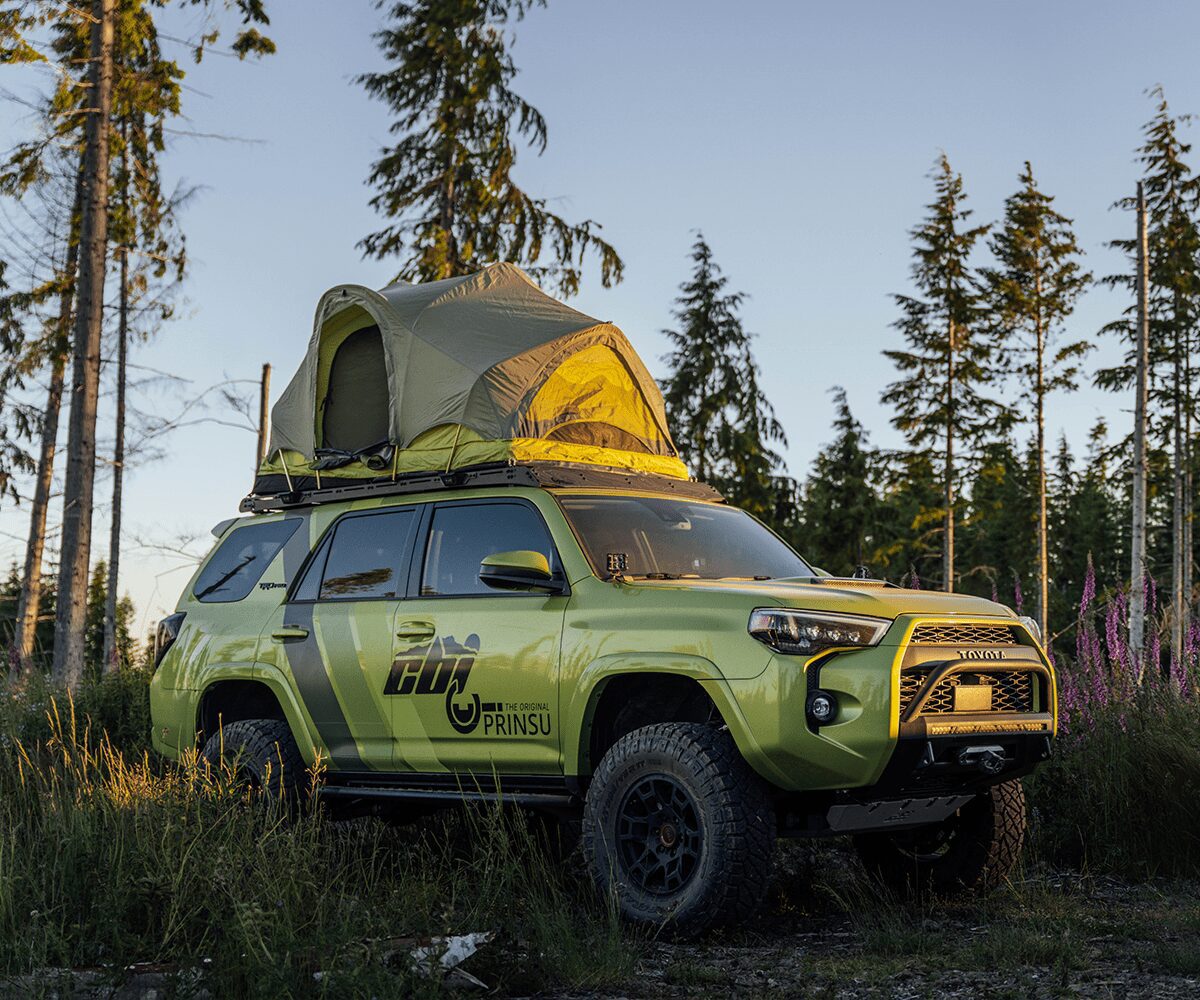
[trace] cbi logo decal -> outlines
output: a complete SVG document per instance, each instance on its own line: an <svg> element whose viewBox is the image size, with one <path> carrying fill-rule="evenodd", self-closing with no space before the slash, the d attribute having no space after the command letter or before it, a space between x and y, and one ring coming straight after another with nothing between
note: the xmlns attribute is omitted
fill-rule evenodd
<svg viewBox="0 0 1200 1000"><path fill-rule="evenodd" d="M549 735L551 731L549 705L545 703L508 704L496 702L482 702L477 693L466 694L466 687L481 644L478 635L470 634L461 644L452 636L435 638L431 643L414 647L400 654L393 662L383 694L404 696L425 695L444 696L447 719L456 732L465 735L474 732L482 721L484 735L509 736L530 736Z"/></svg>

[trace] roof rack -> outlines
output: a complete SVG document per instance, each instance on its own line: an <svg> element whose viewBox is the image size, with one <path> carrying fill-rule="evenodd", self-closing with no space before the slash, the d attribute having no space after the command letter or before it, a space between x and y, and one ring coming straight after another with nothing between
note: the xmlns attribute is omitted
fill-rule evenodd
<svg viewBox="0 0 1200 1000"><path fill-rule="evenodd" d="M422 472L369 480L323 477L320 486L315 476L292 477L289 483L281 476L258 477L254 492L240 501L239 510L245 513L259 513L383 496L499 486L520 486L551 489L602 489L647 492L678 496L686 499L721 502L724 498L715 488L701 482L610 467L570 463L533 462L523 464L491 463L443 472Z"/></svg>

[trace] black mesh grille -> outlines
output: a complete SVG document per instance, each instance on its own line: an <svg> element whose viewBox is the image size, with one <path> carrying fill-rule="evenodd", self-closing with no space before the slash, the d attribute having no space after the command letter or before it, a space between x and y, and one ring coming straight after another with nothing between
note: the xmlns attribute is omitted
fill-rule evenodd
<svg viewBox="0 0 1200 1000"><path fill-rule="evenodd" d="M950 675L939 682L922 708L920 714L945 714L954 712L954 689L961 684L979 684L992 686L991 706L990 711L994 713L1033 712L1033 678L1029 671L995 671L990 673L974 672L962 672ZM910 670L901 674L900 691L900 713L905 713L923 688L930 674L928 670Z"/></svg>
<svg viewBox="0 0 1200 1000"><path fill-rule="evenodd" d="M914 629L910 641L911 645L1016 645L1012 627L1004 625L930 623L917 625Z"/></svg>

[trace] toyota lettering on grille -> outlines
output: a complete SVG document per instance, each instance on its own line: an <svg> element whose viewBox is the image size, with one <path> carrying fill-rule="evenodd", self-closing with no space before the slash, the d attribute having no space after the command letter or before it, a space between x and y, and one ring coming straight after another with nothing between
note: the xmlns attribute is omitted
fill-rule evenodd
<svg viewBox="0 0 1200 1000"><path fill-rule="evenodd" d="M1001 660L1005 658L1005 651L1001 649L990 649L971 648L957 650L960 659L969 660Z"/></svg>

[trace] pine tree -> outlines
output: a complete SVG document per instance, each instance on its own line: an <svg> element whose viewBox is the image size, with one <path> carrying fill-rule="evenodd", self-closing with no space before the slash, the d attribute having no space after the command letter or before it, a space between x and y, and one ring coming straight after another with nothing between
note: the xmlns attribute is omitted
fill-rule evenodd
<svg viewBox="0 0 1200 1000"><path fill-rule="evenodd" d="M1068 219L1053 208L1053 197L1039 190L1028 161L1019 177L1020 189L1006 200L1003 222L989 241L996 265L983 271L991 325L1002 346L1002 353L1019 388L1022 408L1034 425L1036 478L1035 485L1038 508L1036 584L1038 619L1043 635L1049 635L1049 597L1050 587L1045 426L1047 398L1054 392L1076 390L1079 371L1078 362L1092 347L1087 341L1061 343L1062 329L1091 278L1078 261L1082 254Z"/></svg>
<svg viewBox="0 0 1200 1000"><path fill-rule="evenodd" d="M788 519L789 514L781 509L781 497L789 495L789 487L780 481L783 474L781 459L771 445L787 445L784 433L759 385L757 366L738 312L744 294L725 291L727 282L702 235L697 236L691 255L695 268L691 279L683 284L674 314L679 328L664 331L675 349L664 359L671 373L662 385L671 430L680 454L699 479L712 483L732 502L775 524Z"/></svg>
<svg viewBox="0 0 1200 1000"><path fill-rule="evenodd" d="M153 282L165 278L176 283L183 280L186 262L183 238L174 225L173 203L163 190L158 160L165 149L166 122L181 113L180 99L182 72L174 61L162 57L154 18L143 0L125 0L117 24L113 115L114 139L118 152L113 178L112 239L118 267L115 394L115 424L107 590L104 624L103 669L114 670L119 662L118 597L125 462L127 365L129 343L135 327L130 312L137 310L149 324L167 319L172 309L163 300L146 302Z"/></svg>
<svg viewBox="0 0 1200 1000"><path fill-rule="evenodd" d="M1170 451L1172 639L1172 653L1180 655L1189 611L1192 559L1188 513L1194 505L1189 494L1192 444L1190 427L1197 403L1192 376L1200 315L1200 226L1196 225L1200 204L1200 180L1185 161L1192 148L1179 134L1191 117L1172 115L1161 86L1150 91L1156 103L1155 113L1143 130L1144 141L1137 151L1143 170L1149 222L1149 360L1148 423L1162 445ZM1122 390L1131 385L1136 371L1132 345L1123 364L1097 372L1096 383L1105 389ZM1118 334L1134 346L1134 328L1130 311L1105 327L1103 331ZM1104 279L1109 285L1134 289L1134 274L1121 274ZM1111 244L1133 258L1137 251L1133 240L1117 240ZM1124 209L1134 208L1133 198L1116 203Z"/></svg>
<svg viewBox="0 0 1200 1000"><path fill-rule="evenodd" d="M930 451L895 451L882 457L879 524L876 548L867 562L879 565L887 578L897 582L936 577L935 567L942 559L941 529L943 521L936 473Z"/></svg>
<svg viewBox="0 0 1200 1000"><path fill-rule="evenodd" d="M902 315L894 325L904 336L909 349L884 351L903 376L890 385L883 398L898 410L892 423L904 433L913 447L929 451L940 441L943 533L942 586L949 592L955 588L955 514L959 456L955 449L974 446L985 432L996 429L996 421L1003 411L999 404L982 394L993 377L994 348L982 329L980 291L968 259L976 243L988 231L986 226L968 226L971 211L964 208L963 182L942 153L931 174L936 192L924 221L910 232L914 243L911 276L918 295L894 295Z"/></svg>
<svg viewBox="0 0 1200 1000"><path fill-rule="evenodd" d="M540 154L547 147L547 126L541 114L510 87L517 70L509 52L509 25L546 0L378 0L377 6L388 9L390 24L375 35L391 69L357 77L369 95L384 102L395 115L390 131L398 138L373 165L368 182L377 192L369 203L388 221L384 229L370 234L359 245L366 255L380 259L401 257L398 280L429 281L467 274L497 260L523 265L536 280L553 284L564 297L578 292L585 257L593 252L599 259L601 280L606 288L622 279L623 263L614 248L598 236L599 225L590 220L575 225L549 210L547 200L529 195L513 179L517 136Z"/></svg>
<svg viewBox="0 0 1200 1000"><path fill-rule="evenodd" d="M1062 617L1067 620L1076 613L1083 590L1089 556L1093 559L1096 577L1100 580L1114 581L1123 579L1127 568L1126 526L1128 521L1121 497L1113 487L1105 421L1099 419L1089 434L1088 452L1081 468L1077 467L1065 439L1061 441L1055 461L1056 483L1051 505L1053 569L1052 611L1056 605Z"/></svg>
<svg viewBox="0 0 1200 1000"><path fill-rule="evenodd" d="M988 597L994 590L1005 603L1012 603L1011 596L1017 583L1025 594L1036 580L1037 482L1036 446L1023 458L1010 436L983 443L965 509L966 517L960 533L962 589Z"/></svg>
<svg viewBox="0 0 1200 1000"><path fill-rule="evenodd" d="M72 340L72 386L64 496L53 667L54 680L74 688L83 678L85 660L84 627L91 546L97 449L96 428L103 322L104 293L109 255L112 121L119 15L142 8L125 0L93 0L90 22L84 133L79 247ZM254 26L267 23L263 0L226 0L223 6L238 9L244 21L232 48L240 55L273 52L273 45ZM211 12L217 0L180 0L181 5L199 7ZM206 31L197 47L197 59L217 35L217 31Z"/></svg>
<svg viewBox="0 0 1200 1000"><path fill-rule="evenodd" d="M838 386L833 390L836 412L834 424L835 439L818 454L804 492L802 527L796 539L797 545L807 557L827 571L840 575L850 575L861 565L869 565L873 560L879 539L880 502L874 486L878 478L878 455L869 447L867 433L851 412L845 390Z"/></svg>

